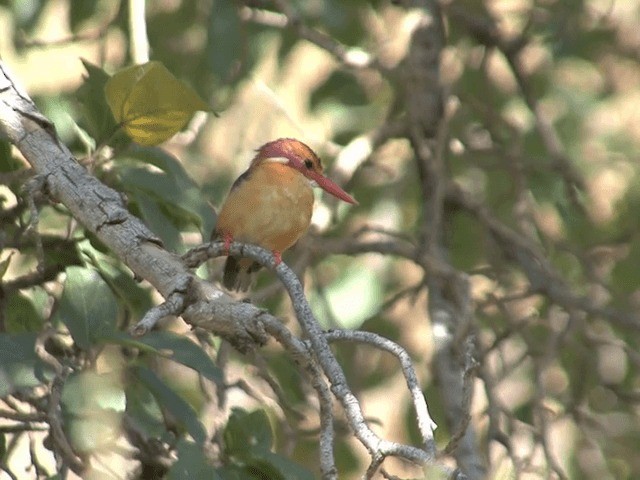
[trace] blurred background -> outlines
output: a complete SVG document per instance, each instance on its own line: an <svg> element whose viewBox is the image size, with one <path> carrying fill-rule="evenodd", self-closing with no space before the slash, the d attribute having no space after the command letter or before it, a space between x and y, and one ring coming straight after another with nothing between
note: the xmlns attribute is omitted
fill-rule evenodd
<svg viewBox="0 0 640 480"><path fill-rule="evenodd" d="M638 177L640 142L640 4L638 0L476 0L431 2L154 0L146 2L146 24L134 23L129 1L0 0L0 54L44 113L55 123L58 135L101 180L128 194L131 209L173 250L181 253L209 238L218 208L235 178L245 170L259 145L278 137L296 137L309 145L322 157L326 172L360 202L355 208L318 194L312 229L283 259L302 276L314 312L324 328L363 329L381 334L405 347L411 356L435 422L438 447L444 448L456 431L456 413L433 364L437 350L429 286L438 274L421 258L431 236L436 236L443 261L468 282L469 323L450 325L460 351L470 344L475 365L465 371L462 352L452 366L474 386L467 405L473 442L465 454L482 463L487 478L560 478L619 479L640 477L640 402L640 194ZM125 152L96 138L88 122L85 60L111 74L138 61L136 34L148 39L150 58L163 64L211 105L216 114L197 113L183 131L161 146L184 169L173 191L132 173L163 174L154 163L132 167ZM211 350L231 387L224 407L212 399L195 372L171 361L157 360L155 367L190 402L208 429L225 424L231 407L264 408L275 433L275 451L318 474L317 405L311 390L282 350L271 344L251 359L216 344ZM396 359L368 345L336 344L335 352L374 429L385 438L416 445L419 441L411 399ZM426 18L442 26L442 45L429 45L440 63L439 75L417 86L440 97L430 115L437 117L437 134L425 127L420 132L440 149L441 221L430 231L428 201L415 140L408 132L416 121L411 109L416 87L409 60ZM64 268L39 283L6 290L6 286L36 265L36 253L3 239L0 261L12 260L2 279L6 294L1 304L6 325L34 314L37 329L52 317L65 277ZM44 478L56 470L52 454L41 446L44 435L11 432L0 414L0 432L5 432L2 462L21 478ZM134 478L137 466L124 439L118 449L97 445L88 450L100 458L89 478ZM290 302L275 279L263 271L249 299L279 316L297 333ZM340 478L360 478L367 465L367 452L338 420L339 442L335 449ZM79 243L78 227L61 207L43 207L38 233ZM138 302L118 302L121 325L137 320L158 297L142 283ZM116 348L101 350L98 371L106 373L127 361ZM420 468L389 459L385 470L402 478L420 478ZM2 183L3 212L21 204L19 184ZM449 451L441 461L459 467L461 457ZM96 390L88 376L73 391ZM189 330L177 320L165 328L182 333ZM269 381L275 378L287 405L274 393ZM18 235L25 223L7 217ZM35 469L29 443L42 465ZM210 273L218 279L220 259Z"/></svg>

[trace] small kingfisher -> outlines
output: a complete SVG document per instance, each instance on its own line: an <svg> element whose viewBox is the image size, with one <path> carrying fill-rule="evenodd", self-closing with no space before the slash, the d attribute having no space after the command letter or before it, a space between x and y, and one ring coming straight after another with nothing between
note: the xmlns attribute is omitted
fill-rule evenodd
<svg viewBox="0 0 640 480"><path fill-rule="evenodd" d="M222 238L228 247L233 240L257 245L272 251L278 265L281 261L281 253L291 247L307 230L311 221L314 198L312 187L317 185L334 196L350 204L357 204L356 200L324 175L321 161L311 148L296 139L282 138L267 143L259 148L248 169L234 182L228 195L220 210L212 239ZM261 268L259 264L247 258L241 259L230 256L226 260L222 283L227 289L247 291L251 283L251 274Z"/></svg>

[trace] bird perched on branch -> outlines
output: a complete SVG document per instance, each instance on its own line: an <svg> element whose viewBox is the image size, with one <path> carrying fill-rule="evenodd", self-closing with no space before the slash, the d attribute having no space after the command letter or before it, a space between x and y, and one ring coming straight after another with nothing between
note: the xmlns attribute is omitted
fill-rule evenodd
<svg viewBox="0 0 640 480"><path fill-rule="evenodd" d="M310 147L295 139L283 138L267 143L259 148L248 169L234 183L220 211L212 238L222 238L228 247L233 240L261 246L272 251L276 259L276 264L281 263L281 253L291 247L306 231L310 224L314 199L312 186L318 186L334 196L350 204L357 204L354 198L345 192L335 183L323 175L323 167L319 158ZM251 274L259 269L260 265L250 259L229 256L226 261L222 283L228 289L246 291L251 283Z"/></svg>

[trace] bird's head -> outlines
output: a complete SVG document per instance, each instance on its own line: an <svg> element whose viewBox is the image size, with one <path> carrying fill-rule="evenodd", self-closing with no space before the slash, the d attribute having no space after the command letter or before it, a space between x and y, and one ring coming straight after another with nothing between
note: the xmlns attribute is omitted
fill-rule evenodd
<svg viewBox="0 0 640 480"><path fill-rule="evenodd" d="M320 159L310 147L303 143L295 139L287 138L282 138L267 143L258 149L257 153L252 162L252 167L264 162L274 162L283 164L296 170L302 174L314 184L320 187L332 195L350 204L357 204L358 202L330 179L323 175L323 167Z"/></svg>

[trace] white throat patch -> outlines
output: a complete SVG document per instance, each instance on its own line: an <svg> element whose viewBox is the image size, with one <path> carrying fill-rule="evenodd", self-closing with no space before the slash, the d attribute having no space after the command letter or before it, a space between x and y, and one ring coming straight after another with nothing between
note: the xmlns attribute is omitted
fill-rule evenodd
<svg viewBox="0 0 640 480"><path fill-rule="evenodd" d="M289 159L285 157L268 157L263 159L264 162L268 162L285 164L289 163Z"/></svg>

